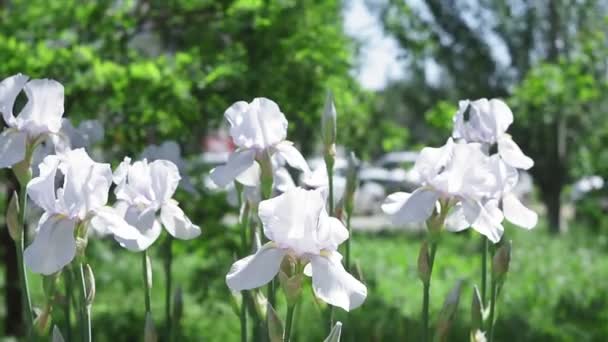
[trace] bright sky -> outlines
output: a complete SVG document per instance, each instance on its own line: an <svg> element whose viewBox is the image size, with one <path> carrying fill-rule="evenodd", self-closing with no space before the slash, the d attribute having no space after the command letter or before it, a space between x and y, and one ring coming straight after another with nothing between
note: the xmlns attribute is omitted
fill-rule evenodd
<svg viewBox="0 0 608 342"><path fill-rule="evenodd" d="M369 12L364 3L364 0L352 0L346 3L345 14L345 29L347 33L359 41L363 43L359 60L359 68L354 72L357 78L364 88L372 90L379 90L385 87L388 81L392 79L397 79L403 76L403 68L398 60L398 43L393 39L384 35L379 19Z"/></svg>

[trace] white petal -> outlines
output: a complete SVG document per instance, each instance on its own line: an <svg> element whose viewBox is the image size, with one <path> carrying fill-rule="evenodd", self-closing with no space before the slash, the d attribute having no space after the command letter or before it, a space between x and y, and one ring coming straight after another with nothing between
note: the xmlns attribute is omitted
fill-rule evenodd
<svg viewBox="0 0 608 342"><path fill-rule="evenodd" d="M179 207L177 201L171 200L165 203L161 209L161 221L168 232L173 236L179 239L186 240L193 239L201 234L200 228L196 225L194 225Z"/></svg>
<svg viewBox="0 0 608 342"><path fill-rule="evenodd" d="M127 157L126 156L116 169L113 174L113 182L118 185L119 185L126 181L131 163L131 158Z"/></svg>
<svg viewBox="0 0 608 342"><path fill-rule="evenodd" d="M64 111L64 87L57 81L46 79L33 79L25 85L24 90L28 98L28 101L17 118L17 124L23 129L27 130L30 136L34 137L47 132L55 133L59 132L62 122L61 118Z"/></svg>
<svg viewBox="0 0 608 342"><path fill-rule="evenodd" d="M12 166L25 158L26 151L27 135L26 133L10 129L5 129L0 135L0 169Z"/></svg>
<svg viewBox="0 0 608 342"><path fill-rule="evenodd" d="M496 125L496 134L499 135L507 131L508 127L513 123L513 115L511 110L506 103L499 99L492 99L489 101L490 109L493 115Z"/></svg>
<svg viewBox="0 0 608 342"><path fill-rule="evenodd" d="M391 219L395 225L399 225L423 222L430 217L433 212L437 200L439 196L436 192L425 188L419 188L412 193L405 201L401 207L391 216Z"/></svg>
<svg viewBox="0 0 608 342"><path fill-rule="evenodd" d="M27 194L38 206L48 212L55 213L57 212L56 196L55 189L55 177L60 161L59 157L55 155L51 155L44 158L43 162L39 166L39 176L32 179L27 186Z"/></svg>
<svg viewBox="0 0 608 342"><path fill-rule="evenodd" d="M389 195L385 200L381 206L383 212L388 215L393 215L398 212L400 208L404 205L407 200L412 194L405 192L397 192Z"/></svg>
<svg viewBox="0 0 608 342"><path fill-rule="evenodd" d="M253 150L243 150L241 151L237 151L231 154L226 164L213 169L210 174L211 180L218 186L223 188L233 181L237 177L246 170L254 163L255 153Z"/></svg>
<svg viewBox="0 0 608 342"><path fill-rule="evenodd" d="M310 172L310 169L306 161L298 149L294 148L293 143L286 141L284 141L274 146L277 152L289 165L306 173Z"/></svg>
<svg viewBox="0 0 608 342"><path fill-rule="evenodd" d="M124 217L124 211L117 210L116 208L106 206L96 210L95 214L90 222L91 226L99 233L109 233L119 237L122 239L128 239L135 240L141 238L141 233L134 227L127 223Z"/></svg>
<svg viewBox="0 0 608 342"><path fill-rule="evenodd" d="M139 232L135 238L124 238L118 234L114 236L115 240L123 247L131 251L142 251L146 249L156 241L161 234L162 228L160 224L156 219L154 210L150 209L141 211L134 207L128 205L124 202L119 202L116 207L117 212L123 213L124 220L130 225L138 230Z"/></svg>
<svg viewBox="0 0 608 342"><path fill-rule="evenodd" d="M21 91L27 82L28 78L27 76L21 74L17 74L4 79L0 84L0 112L7 126L12 127L15 125L15 120L13 112L14 103L18 95Z"/></svg>
<svg viewBox="0 0 608 342"><path fill-rule="evenodd" d="M284 115L280 110L277 104L270 100L265 98L256 98L249 104L243 101L237 102L227 109L224 115L231 125L230 134L233 140L237 146L245 148L256 148L263 149L273 145L285 139L287 131L287 121Z"/></svg>
<svg viewBox="0 0 608 342"><path fill-rule="evenodd" d="M248 168L235 178L235 180L246 187L256 187L259 185L261 177L261 168L257 162L253 162Z"/></svg>
<svg viewBox="0 0 608 342"><path fill-rule="evenodd" d="M262 134L264 138L265 147L275 145L286 138L288 123L284 115L280 110L278 105L272 100L265 98L257 98L252 101L253 102L249 105L258 111L257 118L258 119Z"/></svg>
<svg viewBox="0 0 608 342"><path fill-rule="evenodd" d="M329 216L327 212L323 209L319 218L317 237L322 249L332 250L336 250L338 246L349 238L349 232L342 222L337 218Z"/></svg>
<svg viewBox="0 0 608 342"><path fill-rule="evenodd" d="M505 162L509 165L513 167L526 170L531 168L534 164L534 161L529 157L524 154L516 143L508 135L504 135L498 138L498 152Z"/></svg>
<svg viewBox="0 0 608 342"><path fill-rule="evenodd" d="M453 232L457 232L462 231L470 227L470 222L467 220L461 203L458 203L447 216L445 224L446 224L446 230Z"/></svg>
<svg viewBox="0 0 608 342"><path fill-rule="evenodd" d="M266 244L259 249L256 253L235 262L226 276L226 282L229 288L233 291L239 291L253 289L265 285L273 279L279 271L281 263L286 253L282 250L274 247L270 244Z"/></svg>
<svg viewBox="0 0 608 342"><path fill-rule="evenodd" d="M439 148L426 147L422 149L417 159L413 169L416 173L420 175L423 180L427 180L432 178L438 174L446 165L451 158L455 144L451 138L449 138L445 145Z"/></svg>
<svg viewBox="0 0 608 342"><path fill-rule="evenodd" d="M500 211L497 206L497 202L493 200L488 202L484 205L482 205L478 202L469 200L463 202L463 207L465 216L468 222L472 222L471 227L481 234L487 237L491 242L495 243L499 242L503 234L504 229L501 223L503 219L502 213Z"/></svg>
<svg viewBox="0 0 608 342"><path fill-rule="evenodd" d="M327 257L313 255L311 258L312 281L313 289L317 297L331 305L340 307L347 311L358 307L363 303L367 295L367 287L355 278L345 270L340 261L338 252L334 252Z"/></svg>
<svg viewBox="0 0 608 342"><path fill-rule="evenodd" d="M33 241L24 251L24 260L26 264L33 272L48 275L52 274L60 270L72 261L75 255L76 249L76 244L74 236L75 220L67 219L61 216L44 216L40 219L38 232Z"/></svg>
<svg viewBox="0 0 608 342"><path fill-rule="evenodd" d="M502 199L502 205L505 218L512 223L527 229L531 229L535 227L538 221L538 216L535 212L524 206L514 194L510 193L505 195Z"/></svg>
<svg viewBox="0 0 608 342"><path fill-rule="evenodd" d="M174 194L179 184L181 178L177 166L173 163L167 160L156 160L149 164L151 180L151 186L158 204L167 202Z"/></svg>

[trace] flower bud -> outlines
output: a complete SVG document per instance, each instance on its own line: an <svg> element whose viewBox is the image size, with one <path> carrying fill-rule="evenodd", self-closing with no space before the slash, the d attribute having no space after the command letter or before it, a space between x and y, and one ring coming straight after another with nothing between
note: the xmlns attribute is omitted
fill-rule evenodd
<svg viewBox="0 0 608 342"><path fill-rule="evenodd" d="M420 248L418 259L418 275L423 284L428 285L430 278L431 274L429 250L427 241L423 241Z"/></svg>
<svg viewBox="0 0 608 342"><path fill-rule="evenodd" d="M477 330L481 329L484 318L484 312L483 303L477 286L474 286L473 296L472 300L471 309L471 328L474 333Z"/></svg>
<svg viewBox="0 0 608 342"><path fill-rule="evenodd" d="M459 280L454 287L447 296L442 309L439 315L436 331L435 337L435 341L447 341L449 329L454 319L458 306L461 292L462 284L462 280Z"/></svg>
<svg viewBox="0 0 608 342"><path fill-rule="evenodd" d="M283 336L284 332L283 323L270 303L267 303L267 316L268 330L269 338L270 342L283 342Z"/></svg>
<svg viewBox="0 0 608 342"><path fill-rule="evenodd" d="M348 215L351 215L354 207L354 202L355 192L357 188L358 182L358 174L360 163L353 152L351 152L348 157L348 163L346 177L347 183L346 181L345 202L345 209Z"/></svg>
<svg viewBox="0 0 608 342"><path fill-rule="evenodd" d="M7 209L6 216L6 221L10 237L16 242L20 242L21 238L23 226L19 222L20 209L19 204L19 197L17 192L14 192Z"/></svg>
<svg viewBox="0 0 608 342"><path fill-rule="evenodd" d="M59 329L55 324L53 328L52 338L52 342L64 342L64 339Z"/></svg>
<svg viewBox="0 0 608 342"><path fill-rule="evenodd" d="M509 269L510 262L511 256L511 241L507 241L498 248L493 258L493 267L492 271L494 276L498 283L502 283Z"/></svg>
<svg viewBox="0 0 608 342"><path fill-rule="evenodd" d="M287 300L288 304L293 305L296 303L300 296L302 291L302 285L303 277L302 273L294 275L290 277L284 272L280 270L279 274L279 278L282 288Z"/></svg>
<svg viewBox="0 0 608 342"><path fill-rule="evenodd" d="M326 342L339 342L341 337L342 324L339 320L334 326L330 332L329 336L323 341Z"/></svg>
<svg viewBox="0 0 608 342"><path fill-rule="evenodd" d="M89 264L86 264L84 268L85 287L86 291L86 302L88 306L91 306L94 300L96 292L95 278L92 269Z"/></svg>
<svg viewBox="0 0 608 342"><path fill-rule="evenodd" d="M183 292L180 286L177 286L174 292L173 297L173 310L172 314L176 322L180 321L183 314ZM245 305L243 302L241 305Z"/></svg>
<svg viewBox="0 0 608 342"><path fill-rule="evenodd" d="M158 335L150 312L146 313L145 323L144 338L144 342L157 342L158 340Z"/></svg>
<svg viewBox="0 0 608 342"><path fill-rule="evenodd" d="M327 94L324 111L322 117L322 137L326 152L330 152L333 148L335 155L335 146L337 133L336 120L337 115L332 93L328 92Z"/></svg>

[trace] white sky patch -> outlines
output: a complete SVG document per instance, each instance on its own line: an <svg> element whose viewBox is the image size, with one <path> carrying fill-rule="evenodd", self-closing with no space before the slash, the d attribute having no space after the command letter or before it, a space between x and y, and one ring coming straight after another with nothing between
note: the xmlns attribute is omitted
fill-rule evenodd
<svg viewBox="0 0 608 342"><path fill-rule="evenodd" d="M380 90L384 88L390 80L398 79L404 77L404 65L398 60L399 52L399 47L397 42L392 38L385 35L382 30L382 26L378 18L371 13L367 8L363 0L352 0L346 4L344 11L345 20L344 23L346 33L357 40L362 43L360 54L358 57L358 67L354 72L357 79L365 89L374 90Z"/></svg>

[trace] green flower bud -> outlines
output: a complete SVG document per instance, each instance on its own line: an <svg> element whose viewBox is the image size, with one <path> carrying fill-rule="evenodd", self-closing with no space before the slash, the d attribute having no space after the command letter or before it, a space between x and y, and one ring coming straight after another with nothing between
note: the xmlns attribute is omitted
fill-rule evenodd
<svg viewBox="0 0 608 342"><path fill-rule="evenodd" d="M86 302L88 306L91 306L94 300L96 292L95 278L92 269L88 263L84 267L84 272L86 295Z"/></svg>
<svg viewBox="0 0 608 342"><path fill-rule="evenodd" d="M493 275L498 283L501 284L504 280L507 273L509 269L511 257L511 241L508 241L499 246L494 256L493 261Z"/></svg>
<svg viewBox="0 0 608 342"><path fill-rule="evenodd" d="M429 249L427 241L423 241L421 245L418 257L418 275L423 284L427 285L429 283L431 274Z"/></svg>
<svg viewBox="0 0 608 342"><path fill-rule="evenodd" d="M477 286L474 286L473 296L472 300L471 309L471 326L472 332L481 329L484 318L484 312L483 303Z"/></svg>
<svg viewBox="0 0 608 342"><path fill-rule="evenodd" d="M328 92L327 94L324 111L322 117L322 134L323 142L325 147L326 153L333 151L335 156L335 148L337 132L337 123L336 125L337 118L337 114L332 93Z"/></svg>
<svg viewBox="0 0 608 342"><path fill-rule="evenodd" d="M354 200L355 194L358 184L358 173L360 165L360 161L355 156L354 152L351 152L348 157L348 163L346 176L347 182L346 181L345 202L345 209L348 215L352 215L351 214L354 208Z"/></svg>
<svg viewBox="0 0 608 342"><path fill-rule="evenodd" d="M462 280L459 280L454 287L447 296L442 309L439 315L436 331L434 341L447 341L449 329L454 319L458 306L461 292L462 284Z"/></svg>
<svg viewBox="0 0 608 342"><path fill-rule="evenodd" d="M338 321L334 326L330 332L329 336L323 341L326 342L339 342L341 337L342 323Z"/></svg>
<svg viewBox="0 0 608 342"><path fill-rule="evenodd" d="M17 192L14 192L7 209L6 217L6 221L10 237L16 242L20 241L23 230L23 226L19 222L20 211L19 202L19 197Z"/></svg>
<svg viewBox="0 0 608 342"><path fill-rule="evenodd" d="M157 342L158 340L158 335L150 312L146 312L144 336L144 342Z"/></svg>
<svg viewBox="0 0 608 342"><path fill-rule="evenodd" d="M283 337L284 331L283 324L281 320L276 312L270 303L267 303L268 326L268 330L269 338L270 342L283 342Z"/></svg>

